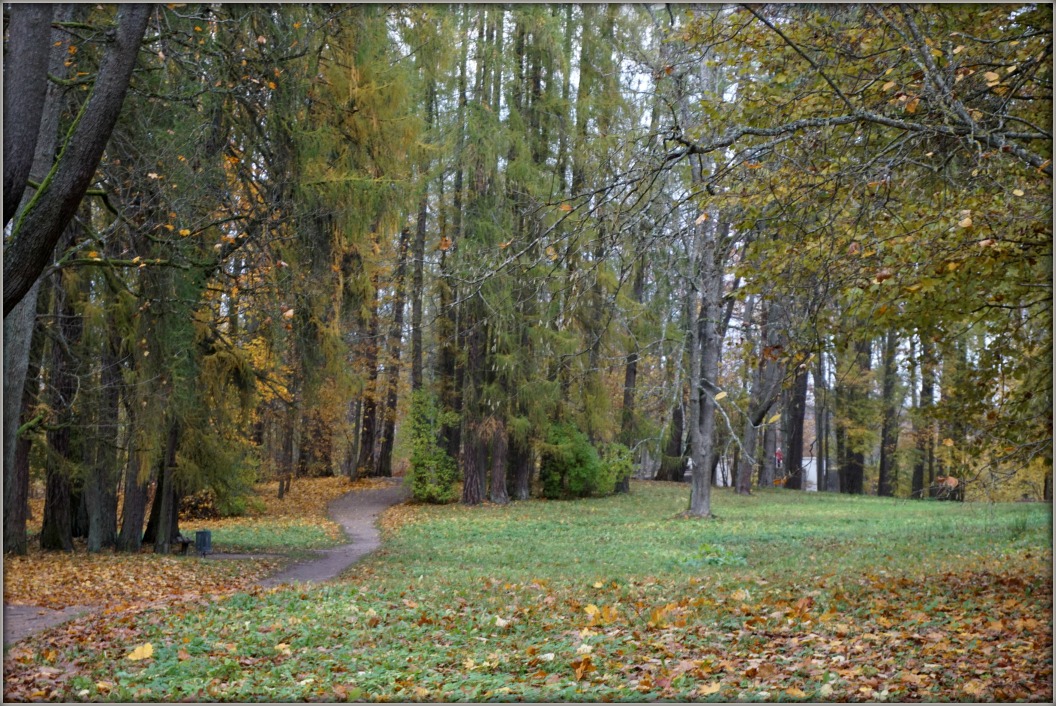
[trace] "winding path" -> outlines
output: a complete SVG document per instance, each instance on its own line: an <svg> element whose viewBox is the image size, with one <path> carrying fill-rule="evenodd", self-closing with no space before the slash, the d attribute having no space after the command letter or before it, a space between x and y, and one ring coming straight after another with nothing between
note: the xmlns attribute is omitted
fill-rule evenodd
<svg viewBox="0 0 1056 706"><path fill-rule="evenodd" d="M290 583L321 583L335 578L353 564L380 546L380 535L375 523L379 515L386 509L405 500L409 494L401 479L393 479L391 485L383 488L350 492L332 502L327 510L330 518L341 525L350 543L319 552L317 556L296 563L269 577L258 581L258 585L267 588Z"/></svg>
<svg viewBox="0 0 1056 706"><path fill-rule="evenodd" d="M405 500L409 494L400 479L392 479L388 486L376 489L352 491L332 502L328 509L329 516L342 527L350 542L321 552L305 560L299 561L257 582L258 586L269 588L292 583L320 583L334 579L353 564L380 547L380 534L376 526L377 517L386 509ZM61 610L57 610L34 606L4 604L3 609L3 645L6 647L34 634L77 617L100 610L100 606L71 606ZM217 554L213 558L246 558L251 555L229 555Z"/></svg>

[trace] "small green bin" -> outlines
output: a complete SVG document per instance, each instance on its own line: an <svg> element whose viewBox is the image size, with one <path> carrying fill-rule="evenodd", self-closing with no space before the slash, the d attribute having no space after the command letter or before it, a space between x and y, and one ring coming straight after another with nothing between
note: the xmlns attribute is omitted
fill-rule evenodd
<svg viewBox="0 0 1056 706"><path fill-rule="evenodd" d="M211 531L205 530L195 532L195 550L202 556L212 553L211 540Z"/></svg>

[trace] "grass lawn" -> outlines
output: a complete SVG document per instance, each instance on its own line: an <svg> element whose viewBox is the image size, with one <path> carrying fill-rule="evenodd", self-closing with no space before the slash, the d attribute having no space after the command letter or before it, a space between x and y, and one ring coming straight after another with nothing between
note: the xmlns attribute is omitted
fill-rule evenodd
<svg viewBox="0 0 1056 706"><path fill-rule="evenodd" d="M1052 692L1052 506L1032 503L993 505L907 501L771 490L744 499L719 489L712 500L719 519L700 521L676 517L687 505L688 487L642 481L626 496L568 502L535 500L506 506L395 508L402 523L386 532L386 547L350 571L344 582L323 587L237 594L211 605L179 604L109 621L102 615L78 641L50 644L30 642L5 656L5 696L54 700L413 701L655 701L844 701L1051 701Z"/></svg>

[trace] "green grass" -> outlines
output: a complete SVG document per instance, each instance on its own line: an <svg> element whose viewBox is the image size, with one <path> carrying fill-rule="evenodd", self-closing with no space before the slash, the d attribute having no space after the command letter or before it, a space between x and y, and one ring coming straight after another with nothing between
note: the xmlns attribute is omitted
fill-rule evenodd
<svg viewBox="0 0 1056 706"><path fill-rule="evenodd" d="M772 490L745 499L721 489L712 497L717 520L679 519L687 504L688 487L638 482L630 495L575 501L528 501L504 507L423 506L416 521L391 534L383 550L349 572L347 584L237 596L208 607L186 605L144 613L109 642L63 654L81 667L63 697L84 700L225 700L244 701L357 700L530 701L659 700L875 700L887 689L889 700L974 700L977 682L984 699L1047 697L1044 691L1015 692L1031 679L1051 686L1051 506L1036 504L979 505L908 501ZM1017 616L1035 616L1047 642L1033 642L1031 624L1004 638L996 654L985 630L999 619L1011 629ZM154 658L134 663L123 656L143 641L153 644ZM994 662L1004 650L1023 662L1020 672ZM924 682L909 685L899 674L911 674ZM228 538L233 543L253 547L251 538Z"/></svg>
<svg viewBox="0 0 1056 706"><path fill-rule="evenodd" d="M224 520L222 525L218 523L187 523L183 533L192 537L197 529L209 529L212 534L213 551L228 552L294 553L329 548L344 542L331 538L323 527L307 521L301 522L287 520L249 519Z"/></svg>

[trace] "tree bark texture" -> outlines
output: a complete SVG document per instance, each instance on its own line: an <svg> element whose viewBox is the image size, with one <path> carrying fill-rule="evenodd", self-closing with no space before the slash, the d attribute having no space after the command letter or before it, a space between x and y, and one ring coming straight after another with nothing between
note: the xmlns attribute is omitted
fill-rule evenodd
<svg viewBox="0 0 1056 706"><path fill-rule="evenodd" d="M842 353L844 360L839 367L843 370L842 380L837 383L837 434L840 459L839 470L840 492L850 494L864 494L865 452L860 440L855 438L850 431L864 428L866 423L864 407L868 400L868 388L871 366L871 340L861 339L846 347Z"/></svg>
<svg viewBox="0 0 1056 706"><path fill-rule="evenodd" d="M375 285L375 295L373 301L366 345L364 365L369 372L368 382L363 395L363 406L358 459L356 464L357 476L370 476L373 471L373 452L377 428L378 392L378 340L380 328L380 319L378 311L380 292Z"/></svg>
<svg viewBox="0 0 1056 706"><path fill-rule="evenodd" d="M931 409L934 399L935 371L935 362L933 358L933 345L926 335L921 335L920 378L920 392L918 412L915 431L916 443L916 455L912 479L912 497L923 498L934 476L934 422L930 419Z"/></svg>
<svg viewBox="0 0 1056 706"><path fill-rule="evenodd" d="M879 470L877 495L889 497L894 496L897 483L897 464L896 456L898 440L898 427L899 417L895 397L895 390L897 379L897 371L895 365L895 358L898 342L896 331L892 328L887 332L883 354L883 370L882 393L883 415L881 433Z"/></svg>
<svg viewBox="0 0 1056 706"><path fill-rule="evenodd" d="M107 35L113 43L104 54L89 97L64 143L59 159L26 208L15 220L9 244L5 249L3 279L5 317L28 292L43 270L66 226L73 217L90 183L121 109L148 20L154 8L149 4L121 5L117 13L118 27ZM5 88L19 90L18 86L5 83ZM12 113L12 119L19 120L23 117Z"/></svg>
<svg viewBox="0 0 1056 706"><path fill-rule="evenodd" d="M23 408L23 391L27 377L28 357L36 323L40 283L39 277L21 301L4 318L3 346L4 390L4 482L5 548L17 548L26 545L24 519L28 510L19 500L22 492L21 481L13 477L28 461L16 468L15 455L19 445L16 436ZM65 99L63 91L58 85L45 80L46 88L42 114L36 119L38 134L33 140L34 149L26 151L32 159L28 177L40 182L44 179L53 161L58 135L59 119ZM56 76L63 76L67 71L63 65L70 42L69 34L48 28L48 33L43 36L48 61L44 68ZM8 149L8 138L22 129L22 125L8 133L8 120L16 111L8 112L6 101L16 93L5 90L4 137L5 147L4 160L6 173L8 156L17 159ZM5 177L5 203L8 198L22 197L16 204L24 208L30 201L23 187L9 192ZM19 51L11 43L19 31L13 23L9 28L8 60L17 61L11 53ZM68 5L55 9L54 20L71 19L74 8ZM4 60L5 87L15 85L7 82L9 63ZM53 7L38 4L34 9L45 8L50 21ZM22 12L27 6L12 6L12 12ZM14 149L21 150L27 146L19 142ZM28 491L28 474L24 481ZM33 37L35 43L41 37Z"/></svg>
<svg viewBox="0 0 1056 706"><path fill-rule="evenodd" d="M403 326L404 322L405 277L410 231L404 228L399 239L397 267L394 276L395 295L392 326L389 333L388 382L379 447L373 475L383 477L392 477L392 455L394 443L397 409Z"/></svg>
<svg viewBox="0 0 1056 706"><path fill-rule="evenodd" d="M467 305L467 345L466 374L463 392L466 434L462 455L464 480L462 502L468 505L479 504L484 498L486 486L486 462L488 446L492 440L484 424L483 404L481 399L485 369L487 339L483 317L483 304L478 294Z"/></svg>
<svg viewBox="0 0 1056 706"><path fill-rule="evenodd" d="M519 441L515 437L510 439L509 446L510 465L513 473L513 500L527 500L530 496L531 475L533 470L534 464L531 448L528 443Z"/></svg>
<svg viewBox="0 0 1056 706"><path fill-rule="evenodd" d="M75 412L73 405L80 383L80 379L73 354L83 332L83 318L74 311L71 299L72 295L61 281L61 276L56 276L56 284L53 288L55 314L57 321L58 339L52 343L50 366L51 393L49 405L57 416L47 434L49 450L46 463L46 494L41 535L41 548L48 550L72 551L73 547L73 514L80 508L73 506L73 491L69 463L73 460L71 444Z"/></svg>
<svg viewBox="0 0 1056 706"><path fill-rule="evenodd" d="M181 434L180 422L176 419L172 419L169 424L166 448L159 477L156 502L158 507L156 534L154 538L154 553L165 554L170 552L172 544L178 535L179 496L177 486L177 477L176 456Z"/></svg>
<svg viewBox="0 0 1056 706"><path fill-rule="evenodd" d="M9 6L8 40L3 62L4 98L3 108L4 222L5 228L14 216L26 188L34 158L48 86L49 57L52 45L51 21L54 7L48 4L26 4L16 3Z"/></svg>
<svg viewBox="0 0 1056 706"><path fill-rule="evenodd" d="M491 451L491 478L489 496L490 501L497 504L507 504L509 500L506 481L507 475L508 448L506 428L501 420L491 418L489 424L492 428Z"/></svg>
<svg viewBox="0 0 1056 706"><path fill-rule="evenodd" d="M784 460L786 480L785 487L789 489L803 490L805 483L803 461L804 423L805 419L808 376L806 364L798 366L793 378L792 386L788 391L787 401L783 418L787 432L784 453Z"/></svg>

